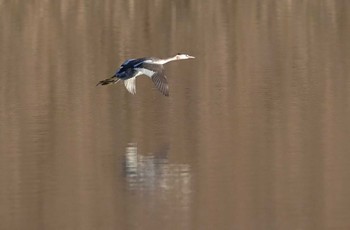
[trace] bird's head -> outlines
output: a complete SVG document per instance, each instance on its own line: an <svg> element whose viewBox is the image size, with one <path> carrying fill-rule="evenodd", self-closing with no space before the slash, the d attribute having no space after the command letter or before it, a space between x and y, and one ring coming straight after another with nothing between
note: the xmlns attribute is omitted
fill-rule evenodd
<svg viewBox="0 0 350 230"><path fill-rule="evenodd" d="M175 56L177 60L189 59L194 58L196 58L187 54L179 53Z"/></svg>

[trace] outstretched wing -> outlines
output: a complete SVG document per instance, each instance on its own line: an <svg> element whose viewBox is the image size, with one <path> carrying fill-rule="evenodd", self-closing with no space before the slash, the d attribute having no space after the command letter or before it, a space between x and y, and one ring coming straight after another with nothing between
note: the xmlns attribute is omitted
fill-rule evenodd
<svg viewBox="0 0 350 230"><path fill-rule="evenodd" d="M141 74L143 74L151 78L157 89L162 92L163 95L168 96L169 96L169 92L168 83L165 75L165 71L162 65L146 63L145 64L144 62L137 65L137 68L134 68Z"/></svg>
<svg viewBox="0 0 350 230"><path fill-rule="evenodd" d="M164 73L164 71L160 72L155 72L151 78L156 87L159 91L163 93L163 95L168 96L169 96L169 91L167 79Z"/></svg>
<svg viewBox="0 0 350 230"><path fill-rule="evenodd" d="M126 80L124 80L124 83L127 90L132 94L136 94L136 76L131 78L130 78Z"/></svg>

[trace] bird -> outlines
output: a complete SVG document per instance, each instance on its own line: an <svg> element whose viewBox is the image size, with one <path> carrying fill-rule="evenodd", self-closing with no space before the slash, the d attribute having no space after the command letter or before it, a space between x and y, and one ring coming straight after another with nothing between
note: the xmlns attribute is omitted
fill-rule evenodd
<svg viewBox="0 0 350 230"><path fill-rule="evenodd" d="M124 62L112 77L99 81L96 86L101 85L115 84L122 80L127 90L132 94L136 94L136 78L141 75L145 75L151 78L152 81L158 90L165 96L169 96L169 90L167 78L165 74L164 65L169 62L173 61L196 58L194 57L183 53L179 53L174 56L167 58L163 59L152 57L146 57L135 59L129 59Z"/></svg>

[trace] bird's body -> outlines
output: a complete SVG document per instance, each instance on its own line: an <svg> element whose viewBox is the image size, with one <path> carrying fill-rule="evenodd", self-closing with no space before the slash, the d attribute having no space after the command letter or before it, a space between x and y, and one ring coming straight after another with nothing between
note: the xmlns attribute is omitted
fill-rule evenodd
<svg viewBox="0 0 350 230"><path fill-rule="evenodd" d="M96 85L106 85L112 83L116 83L123 79L125 86L130 93L135 94L136 92L136 77L140 75L145 75L151 78L151 79L159 91L161 91L165 96L169 96L169 92L167 79L165 75L164 64L171 61L195 58L186 54L178 54L173 57L162 59L150 57L141 58L137 59L129 59L124 62L115 74L110 78L101 81Z"/></svg>

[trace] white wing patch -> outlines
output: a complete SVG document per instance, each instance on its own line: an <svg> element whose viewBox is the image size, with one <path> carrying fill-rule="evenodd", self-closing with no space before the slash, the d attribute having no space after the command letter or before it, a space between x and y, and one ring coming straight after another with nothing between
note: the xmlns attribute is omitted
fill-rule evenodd
<svg viewBox="0 0 350 230"><path fill-rule="evenodd" d="M129 79L125 80L124 79L124 83L127 90L132 94L136 94L136 76Z"/></svg>
<svg viewBox="0 0 350 230"><path fill-rule="evenodd" d="M155 72L148 69L142 68L135 68L135 70L136 70L142 74L146 75L150 77L152 77L153 76Z"/></svg>

